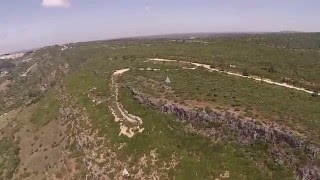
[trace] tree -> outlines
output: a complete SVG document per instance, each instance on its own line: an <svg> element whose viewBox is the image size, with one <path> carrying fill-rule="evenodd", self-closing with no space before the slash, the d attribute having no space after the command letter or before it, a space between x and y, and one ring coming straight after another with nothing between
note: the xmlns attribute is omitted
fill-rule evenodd
<svg viewBox="0 0 320 180"><path fill-rule="evenodd" d="M210 107L206 106L205 108L205 112L208 113L212 113L213 111Z"/></svg>
<svg viewBox="0 0 320 180"><path fill-rule="evenodd" d="M268 72L273 73L275 72L275 69L273 65L271 64L268 68Z"/></svg>
<svg viewBox="0 0 320 180"><path fill-rule="evenodd" d="M319 92L320 91L316 90L311 94L312 97L316 97L319 96Z"/></svg>
<svg viewBox="0 0 320 180"><path fill-rule="evenodd" d="M0 70L3 69L8 69L12 68L16 66L14 63L10 62L12 60L1 60L0 63Z"/></svg>
<svg viewBox="0 0 320 180"><path fill-rule="evenodd" d="M243 73L241 74L244 76L249 76L249 74L247 70L248 69L244 69Z"/></svg>

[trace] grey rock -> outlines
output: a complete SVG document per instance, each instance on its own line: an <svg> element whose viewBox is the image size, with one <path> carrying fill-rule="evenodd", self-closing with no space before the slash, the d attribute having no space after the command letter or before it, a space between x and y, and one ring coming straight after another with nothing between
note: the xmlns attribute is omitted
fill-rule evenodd
<svg viewBox="0 0 320 180"><path fill-rule="evenodd" d="M183 105L175 103L150 98L136 90L130 87L129 87L134 98L142 104L159 111L165 113L172 114L180 119L190 123L207 123L214 122L221 123L225 125L240 139L247 140L245 141L263 140L270 143L275 144L279 142L286 142L291 148L296 149L303 149L305 153L311 157L319 157L320 153L320 147L311 146L307 146L305 142L300 138L295 135L290 129L279 126L272 123L264 123L260 121L247 118L240 117L228 112L223 111L219 110L213 109L209 112L203 111L198 111ZM309 165L302 168L297 167L297 171L301 179L320 179L320 170L317 166ZM290 160L292 165L296 166L294 160Z"/></svg>

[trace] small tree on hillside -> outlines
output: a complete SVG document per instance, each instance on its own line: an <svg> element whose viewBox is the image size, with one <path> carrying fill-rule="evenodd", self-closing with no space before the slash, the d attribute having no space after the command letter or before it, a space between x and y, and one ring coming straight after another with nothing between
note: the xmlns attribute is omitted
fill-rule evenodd
<svg viewBox="0 0 320 180"><path fill-rule="evenodd" d="M273 65L270 65L268 68L268 72L273 73L275 72L275 69Z"/></svg>
<svg viewBox="0 0 320 180"><path fill-rule="evenodd" d="M319 92L320 91L316 90L311 94L312 97L316 97L319 96Z"/></svg>
<svg viewBox="0 0 320 180"><path fill-rule="evenodd" d="M245 68L242 74L244 76L249 76L248 70L246 69Z"/></svg>

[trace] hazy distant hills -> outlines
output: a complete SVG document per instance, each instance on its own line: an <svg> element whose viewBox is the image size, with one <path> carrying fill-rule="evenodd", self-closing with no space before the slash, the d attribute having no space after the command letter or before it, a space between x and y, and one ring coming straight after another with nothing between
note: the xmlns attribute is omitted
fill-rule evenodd
<svg viewBox="0 0 320 180"><path fill-rule="evenodd" d="M234 38L241 37L248 38L253 37L259 39L267 40L268 43L280 44L284 44L288 45L288 41L290 41L289 45L290 44L295 44L292 48L299 48L303 43L303 47L318 48L320 47L320 32L305 32L289 30L283 30L285 31L273 32L210 32L188 33L179 33L171 34L157 35L145 36L131 37L112 39L113 40L139 39L193 39L228 38ZM0 57L6 55L23 52L21 53L37 50L35 49L24 50L12 52L0 55ZM108 40L98 40L101 41L110 41Z"/></svg>

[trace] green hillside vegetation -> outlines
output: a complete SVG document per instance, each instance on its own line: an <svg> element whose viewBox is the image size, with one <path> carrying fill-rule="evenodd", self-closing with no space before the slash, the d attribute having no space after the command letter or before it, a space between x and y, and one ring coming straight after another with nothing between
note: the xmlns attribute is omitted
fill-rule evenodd
<svg viewBox="0 0 320 180"><path fill-rule="evenodd" d="M147 87L151 85L144 86L143 82L131 83L136 81L136 77L142 76L148 79L152 79L163 84L168 75L171 81L170 88L171 86L174 94L167 94L166 98L176 101L191 100L202 101L211 103L213 107L231 109L244 112L247 116L260 119L271 122L274 121L280 124L283 124L306 134L310 133L310 137L314 137L314 140L319 140L320 136L320 113L319 109L320 105L319 97L312 97L308 94L291 90L285 88L241 78L231 77L228 75L215 72L210 73L202 69L192 70L178 70L172 69L169 71L164 70L160 71L132 71L125 75L126 82L135 85L144 92L160 97L161 93L159 89L153 90Z"/></svg>
<svg viewBox="0 0 320 180"><path fill-rule="evenodd" d="M62 51L60 46L45 47L16 60L16 67L12 67L7 75L0 79L1 83L10 82L1 87L0 106L0 179L41 179L50 177L59 179L96 179L105 175L112 179L118 179L126 168L129 172L142 177L164 179L213 179L217 178L242 179L299 179L298 169L307 165L319 166L320 161L318 157L309 158L303 148L293 148L283 141L271 142L260 139L254 140L241 139L230 129L228 124L218 122L191 124L172 115L161 113L146 106L134 99L128 87L131 86L152 97L185 105L196 110L209 112L213 109L238 113L242 117L252 118L284 127L296 132L297 137L305 141L307 145L320 146L320 97L304 92L239 77L227 75L224 70L263 77L316 91L320 89L320 53L317 46L319 33L307 34L293 34L261 34L209 37L200 39L160 38L134 38L106 41L97 41L66 44L68 48ZM140 126L144 129L130 138L123 134L121 120L116 118L121 108L124 110L123 114L139 116L143 122ZM210 72L203 68L189 69L192 65L173 62L151 62L147 58L162 58L204 63L221 70L220 72ZM116 78L112 75L116 70L131 68L126 73ZM221 134L210 136L202 130L210 130ZM109 107L116 103L119 108L116 113ZM34 68L25 76L21 75L35 64ZM115 100L117 87L119 89L118 104ZM164 82L168 75L171 83ZM111 83L111 77L115 78L116 83ZM30 61L22 61L32 57ZM258 125L262 122L254 121Z"/></svg>
<svg viewBox="0 0 320 180"><path fill-rule="evenodd" d="M234 71L241 72L247 71L251 75L255 75L275 80L279 82L286 82L313 90L319 89L319 84L320 70L320 52L316 51L306 52L301 52L288 49L281 49L272 47L256 45L256 42L241 38L224 40L225 39L202 40L209 43L187 42L170 42L165 40L161 40L149 42L142 42L142 44L138 44L132 40L124 44L119 45L118 43L110 45L105 49L109 57L118 58L134 56L132 57L143 57L148 58L152 57L173 59L205 63L209 64L217 68ZM99 43L94 46L97 50L106 47ZM229 66L234 64L235 68Z"/></svg>
<svg viewBox="0 0 320 180"><path fill-rule="evenodd" d="M168 161L174 152L181 159L181 163L175 171L170 172L170 177L180 179L211 179L218 176L226 170L230 170L233 173L229 176L233 179L245 178L256 179L291 178L292 174L289 169L278 165L274 161L269 153L263 151L258 143L255 150L245 146L242 147L232 143L214 143L207 139L195 134L190 134L183 131L183 123L177 121L174 117L160 114L152 110L146 109L131 98L130 92L123 88L120 96L120 100L128 111L134 113L142 118L144 122L143 126L145 129L144 133L131 139L126 138L118 135L119 126L113 121L105 104L93 107L88 97L83 92L88 91L93 86L97 87L97 92L103 92L100 96L108 97L109 92L106 83L114 69L121 69L127 67L145 65L145 63L139 63L140 59L134 62L129 60L111 61L104 61L98 57L94 57L85 64L82 69L66 79L66 87L74 99L82 106L86 107L93 122L105 137L115 144L126 143L126 147L117 151L121 156L126 157L130 154L131 158L137 158L145 154L156 148L160 156L158 164ZM259 161L264 161L263 167L267 169L257 169L256 164L261 162ZM93 74L93 70L100 72ZM253 156L255 160L248 160Z"/></svg>

